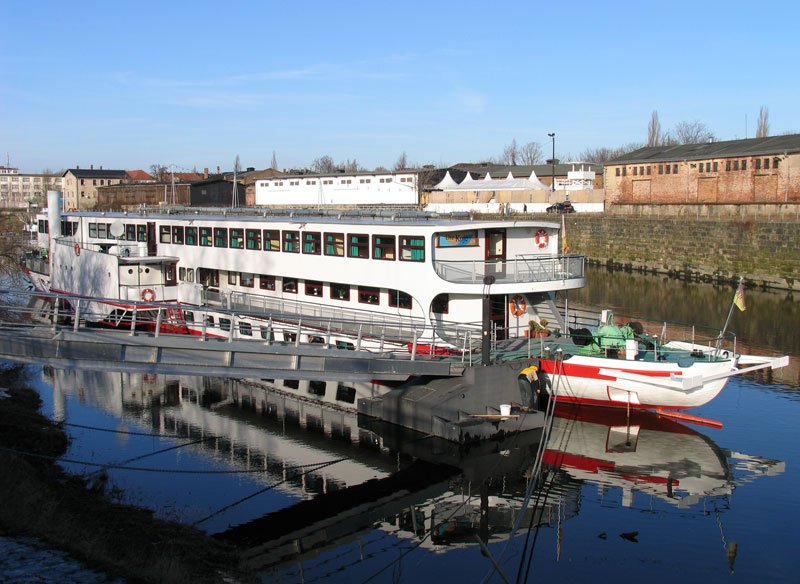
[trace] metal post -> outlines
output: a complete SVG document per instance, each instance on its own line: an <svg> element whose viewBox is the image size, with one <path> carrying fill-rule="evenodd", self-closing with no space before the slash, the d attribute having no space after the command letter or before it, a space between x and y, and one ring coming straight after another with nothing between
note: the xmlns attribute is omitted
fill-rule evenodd
<svg viewBox="0 0 800 584"><path fill-rule="evenodd" d="M202 328L200 341L205 341L206 339L207 332L208 316L207 312L203 315Z"/></svg>
<svg viewBox="0 0 800 584"><path fill-rule="evenodd" d="M81 304L82 300L78 299L76 303L75 310L74 320L73 325L73 329L76 333L79 328L80 317L81 311Z"/></svg>
<svg viewBox="0 0 800 584"><path fill-rule="evenodd" d="M138 311L138 307L134 306L132 315L130 336L134 336L135 334L137 318Z"/></svg>
<svg viewBox="0 0 800 584"><path fill-rule="evenodd" d="M359 324L357 342L357 350L361 350L362 332L362 330L363 324Z"/></svg>
<svg viewBox="0 0 800 584"><path fill-rule="evenodd" d="M330 348L331 332L331 322L329 318L326 336L326 348Z"/></svg>
<svg viewBox="0 0 800 584"><path fill-rule="evenodd" d="M228 342L233 342L236 328L236 319L235 314L231 314L231 321L229 333Z"/></svg>
<svg viewBox="0 0 800 584"><path fill-rule="evenodd" d="M56 297L54 302L53 319L53 331L54 333L57 329L58 320L59 316L59 310L60 298Z"/></svg>
<svg viewBox="0 0 800 584"><path fill-rule="evenodd" d="M418 336L418 332L415 328L414 332L411 355L411 359L413 362L416 358L416 352Z"/></svg>
<svg viewBox="0 0 800 584"><path fill-rule="evenodd" d="M551 191L554 197L555 191L555 133L548 133L548 135L552 140L552 151L551 166L552 170L551 181Z"/></svg>
<svg viewBox="0 0 800 584"><path fill-rule="evenodd" d="M156 321L156 325L154 335L157 339L160 335L160 331L162 322L162 312L163 308L159 307L158 309Z"/></svg>

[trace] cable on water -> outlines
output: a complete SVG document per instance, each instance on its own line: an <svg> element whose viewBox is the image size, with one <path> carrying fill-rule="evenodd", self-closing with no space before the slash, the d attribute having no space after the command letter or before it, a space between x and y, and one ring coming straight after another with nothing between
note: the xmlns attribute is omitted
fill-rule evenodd
<svg viewBox="0 0 800 584"><path fill-rule="evenodd" d="M278 486L285 483L289 480L304 476L307 474L338 463L350 459L350 457L345 457L316 465L314 468L302 473L290 477L261 489L236 501L225 506L193 523L192 526L194 527L242 503L259 495L269 491ZM303 465L307 467L312 465Z"/></svg>

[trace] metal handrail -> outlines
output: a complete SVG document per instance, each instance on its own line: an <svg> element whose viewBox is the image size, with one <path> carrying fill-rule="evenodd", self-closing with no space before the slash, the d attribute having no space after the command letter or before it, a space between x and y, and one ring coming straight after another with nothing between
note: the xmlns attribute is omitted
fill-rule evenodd
<svg viewBox="0 0 800 584"><path fill-rule="evenodd" d="M578 278L583 278L585 274L585 256L574 254L548 256L523 254L507 260L434 260L434 267L437 274L443 279L452 283L481 284L485 276L495 276L495 284L529 282L546 282Z"/></svg>

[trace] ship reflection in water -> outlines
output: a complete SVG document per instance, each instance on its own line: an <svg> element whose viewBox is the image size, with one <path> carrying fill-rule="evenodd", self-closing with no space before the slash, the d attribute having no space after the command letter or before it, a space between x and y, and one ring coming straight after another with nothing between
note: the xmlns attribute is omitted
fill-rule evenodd
<svg viewBox="0 0 800 584"><path fill-rule="evenodd" d="M676 508L706 516L709 509L725 512L734 488L755 478L783 473L784 463L724 450L707 436L681 423L646 412L635 412L628 419L624 411L559 406L546 445L539 430L467 448L357 417L354 411L330 409L292 395L291 388L264 389L263 384L191 377L44 369L45 377L53 386L53 414L68 423L71 397L158 434L196 440L190 447L218 465L258 471L256 480L291 497L286 505L260 508L232 526L224 522L199 526L242 549L246 564L276 579L322 579L335 571L348 570L371 554L338 554L334 551L375 536L393 543L382 547L387 563L411 548L436 555L473 546L501 561L503 556L525 554L531 532L543 528L557 528L560 554L562 523L578 516L587 483L596 485L603 503L652 511ZM224 493L216 493L217 508L232 505ZM736 554L735 543L727 551L732 570ZM621 535L635 541L636 532Z"/></svg>

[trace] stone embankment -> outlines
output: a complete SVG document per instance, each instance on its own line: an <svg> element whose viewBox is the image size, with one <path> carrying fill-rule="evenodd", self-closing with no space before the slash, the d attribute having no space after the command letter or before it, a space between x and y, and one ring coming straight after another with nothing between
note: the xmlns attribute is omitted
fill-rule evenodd
<svg viewBox="0 0 800 584"><path fill-rule="evenodd" d="M693 281L730 282L743 275L750 284L793 291L800 287L800 205L761 206L743 211L741 206L726 206L709 210L707 205L665 205L661 206L634 206L630 209L612 209L603 214L567 214L565 219L569 252L584 254L588 261L622 270L658 273ZM560 216L548 215L538 217L560 222Z"/></svg>

